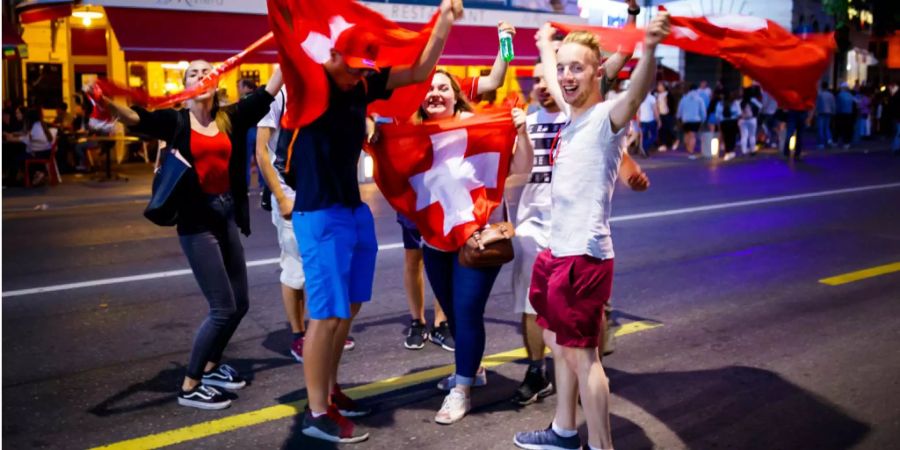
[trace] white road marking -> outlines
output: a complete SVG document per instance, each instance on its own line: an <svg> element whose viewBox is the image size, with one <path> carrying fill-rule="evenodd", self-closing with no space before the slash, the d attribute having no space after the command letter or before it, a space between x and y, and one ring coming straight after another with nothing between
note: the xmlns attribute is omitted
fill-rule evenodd
<svg viewBox="0 0 900 450"><path fill-rule="evenodd" d="M763 198L758 199L668 210L612 217L609 222L613 223L663 217L765 204L776 203L869 191L896 188L900 187L900 183L883 184L823 191L801 194ZM95 280L3 292L2 297L5 298L99 286L187 275L191 274L190 269L176 270L113 278ZM280 258L247 261L247 267L277 264ZM379 250L389 250L403 248L403 243L392 243L379 246Z"/></svg>
<svg viewBox="0 0 900 450"><path fill-rule="evenodd" d="M75 289L148 280L166 278L187 275L192 273L190 269L177 270L158 272L129 276L95 280L40 287L3 292L2 297L4 298ZM275 264L279 264L280 258L267 259L247 261L247 267L251 267ZM390 250L399 248L403 248L403 243L392 243L379 246L379 250Z"/></svg>
<svg viewBox="0 0 900 450"><path fill-rule="evenodd" d="M900 183L887 183L889 184L874 185L801 194L773 197L742 201L685 208L613 217L610 219L610 223L686 214L732 208L764 204L784 202L796 200L823 197L851 193L894 188L900 187Z"/></svg>

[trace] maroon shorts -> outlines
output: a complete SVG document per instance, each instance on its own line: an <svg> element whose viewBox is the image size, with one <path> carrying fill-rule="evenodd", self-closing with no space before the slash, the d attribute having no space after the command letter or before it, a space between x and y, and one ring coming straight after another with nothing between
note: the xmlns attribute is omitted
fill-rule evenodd
<svg viewBox="0 0 900 450"><path fill-rule="evenodd" d="M547 249L539 254L534 264L529 296L531 302L538 316L537 324L556 333L557 344L567 347L580 348L599 347L603 333L604 308L610 297L613 274L613 259L603 260L584 255L557 258Z"/></svg>

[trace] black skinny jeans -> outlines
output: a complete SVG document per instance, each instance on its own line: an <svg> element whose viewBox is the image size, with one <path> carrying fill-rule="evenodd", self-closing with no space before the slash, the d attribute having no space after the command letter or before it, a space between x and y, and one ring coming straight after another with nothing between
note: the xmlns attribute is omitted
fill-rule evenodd
<svg viewBox="0 0 900 450"><path fill-rule="evenodd" d="M206 363L211 362L217 363L221 360L223 352L249 307L247 274L245 258L237 227L233 219L234 211L233 200L229 194L209 197L209 206L221 219L209 224L208 230L197 233L179 235L180 244L189 262L194 275L209 305L209 314L197 331L187 370L187 376L197 380L201 379Z"/></svg>

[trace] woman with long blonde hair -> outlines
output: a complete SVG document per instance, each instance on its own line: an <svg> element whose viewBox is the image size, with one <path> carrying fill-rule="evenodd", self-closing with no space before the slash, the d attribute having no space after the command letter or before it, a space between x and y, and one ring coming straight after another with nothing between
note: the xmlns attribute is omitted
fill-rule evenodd
<svg viewBox="0 0 900 450"><path fill-rule="evenodd" d="M223 351L249 307L246 263L238 229L246 236L250 234L246 171L246 130L254 126L268 112L270 104L283 83L279 68L273 75L265 88L260 88L232 105L221 107L215 87L189 100L184 110L162 109L153 111L118 104L105 97L101 100L120 121L134 131L168 142L173 153L177 152L190 166L173 193L178 209L176 225L180 243L209 306L209 315L197 331L186 373L178 397L178 404L208 410L227 408L232 401L216 388L242 389L247 383L232 366L221 362ZM191 62L184 75L184 88L192 88L212 71L212 66L206 61L199 60Z"/></svg>

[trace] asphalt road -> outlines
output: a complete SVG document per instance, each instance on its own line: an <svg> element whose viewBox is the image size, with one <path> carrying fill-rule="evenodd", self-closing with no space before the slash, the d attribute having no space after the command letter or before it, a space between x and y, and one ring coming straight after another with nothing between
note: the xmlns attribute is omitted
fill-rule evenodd
<svg viewBox="0 0 900 450"><path fill-rule="evenodd" d="M630 333L619 337L617 351L603 362L611 381L613 438L618 449L875 449L896 448L900 423L900 270L833 286L818 280L900 261L900 158L875 151L808 156L802 163L790 164L771 156L715 164L671 155L644 162L653 186L644 194L619 188L614 197L612 232L617 255L613 299L617 319ZM193 278L178 271L188 267L171 229L156 227L141 217L141 200L121 200L41 211L3 210L2 281L3 445L9 448L87 448L128 441L134 449L170 443L179 448L331 448L301 436L292 406L305 397L302 368L288 356L289 335L281 304L277 270L277 245L268 212L253 210L253 234L245 240L252 306L226 353L226 358L253 379L228 410L210 413L177 406L174 399L195 330L207 308ZM402 283L401 237L391 209L373 186L363 186L364 197L375 212L379 251L374 300L363 309L352 330L358 347L345 355L340 379L378 409L375 415L357 422L373 434L359 449L511 449L514 432L546 427L552 416L554 397L523 409L507 401L526 370L521 362L496 359L486 387L475 390L473 411L462 422L445 428L431 421L443 398L426 370L452 364L452 355L434 346L412 353L401 346L409 318ZM487 308L488 356L521 348L507 266L500 275ZM66 284L148 274L148 279L75 287ZM29 291L41 287L55 287L47 293Z"/></svg>

